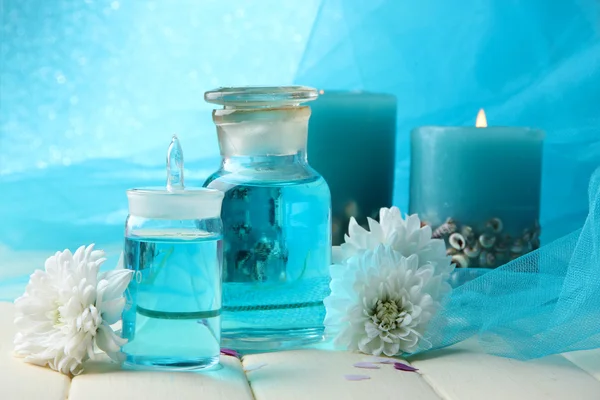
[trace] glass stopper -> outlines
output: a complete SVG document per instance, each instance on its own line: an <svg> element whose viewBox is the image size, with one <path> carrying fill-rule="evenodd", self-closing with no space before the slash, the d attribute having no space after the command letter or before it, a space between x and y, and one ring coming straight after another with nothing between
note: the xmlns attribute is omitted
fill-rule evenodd
<svg viewBox="0 0 600 400"><path fill-rule="evenodd" d="M173 134L172 140L169 146L167 156L167 190L169 191L184 190L184 159L181 145L177 136Z"/></svg>

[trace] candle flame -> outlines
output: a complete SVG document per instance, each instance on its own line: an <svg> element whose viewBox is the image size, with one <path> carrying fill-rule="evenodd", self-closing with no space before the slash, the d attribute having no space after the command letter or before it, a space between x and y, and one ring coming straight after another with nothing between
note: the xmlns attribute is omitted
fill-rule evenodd
<svg viewBox="0 0 600 400"><path fill-rule="evenodd" d="M476 121L476 127L479 128L483 128L487 127L487 121L485 113L483 109L480 109L477 116Z"/></svg>

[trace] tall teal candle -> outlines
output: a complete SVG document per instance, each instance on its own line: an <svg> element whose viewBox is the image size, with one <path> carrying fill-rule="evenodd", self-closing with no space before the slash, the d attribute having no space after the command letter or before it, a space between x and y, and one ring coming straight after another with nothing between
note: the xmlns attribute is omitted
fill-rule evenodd
<svg viewBox="0 0 600 400"><path fill-rule="evenodd" d="M539 223L542 149L544 133L537 129L514 127L440 127L432 126L413 129L411 136L410 213L418 213L423 221L432 226L435 236L445 239L449 253L458 267L496 267L538 247L540 230Z"/></svg>
<svg viewBox="0 0 600 400"><path fill-rule="evenodd" d="M325 179L330 187L332 198L332 239L334 246L341 243L350 218L353 215L361 225L366 225L367 221L366 217L377 217L380 208L392 206L393 191L396 125L396 99L394 95L353 91L349 92L321 90L318 99L311 104L312 113L309 124L308 147L308 161Z"/></svg>

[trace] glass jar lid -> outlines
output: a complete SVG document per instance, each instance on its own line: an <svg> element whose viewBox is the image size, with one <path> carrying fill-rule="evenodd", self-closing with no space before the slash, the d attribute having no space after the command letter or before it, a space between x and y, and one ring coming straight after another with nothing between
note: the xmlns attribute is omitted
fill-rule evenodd
<svg viewBox="0 0 600 400"><path fill-rule="evenodd" d="M152 219L172 219L176 220L214 218L220 216L222 202L224 194L218 190L203 188L188 188L184 187L183 153L178 138L174 134L167 155L167 180L166 187L154 187L130 189L127 193L130 215Z"/></svg>
<svg viewBox="0 0 600 400"><path fill-rule="evenodd" d="M318 96L317 90L313 88L302 86L283 86L281 87L223 87L207 91L204 96L205 100L210 103L222 105L226 108L250 108L273 107L296 106L305 102L315 100Z"/></svg>
<svg viewBox="0 0 600 400"><path fill-rule="evenodd" d="M175 220L194 219L215 218L220 216L223 193L217 190L204 188L186 188L185 190L173 191L158 187L149 187L147 188L141 188L131 189L127 191L127 195L129 203L129 214L140 217L151 219L170 219Z"/></svg>

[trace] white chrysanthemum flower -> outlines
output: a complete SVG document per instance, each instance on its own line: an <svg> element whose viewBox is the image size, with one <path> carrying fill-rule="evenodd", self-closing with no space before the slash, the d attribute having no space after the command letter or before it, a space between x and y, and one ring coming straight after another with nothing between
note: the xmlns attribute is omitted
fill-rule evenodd
<svg viewBox="0 0 600 400"><path fill-rule="evenodd" d="M15 354L25 358L26 362L49 367L62 373L76 375L82 372L82 363L89 358L94 358L94 343L114 359L118 359L119 348L127 342L115 334L110 326L120 319L125 302L122 295L128 284L131 276L131 270L119 270L109 271L98 276L99 268L105 260L103 252L94 250L91 244L87 247L82 246L73 254L68 250L58 252L45 261L45 271L37 270L31 276L24 295L15 301L16 309L15 324L18 330L15 340Z"/></svg>
<svg viewBox="0 0 600 400"><path fill-rule="evenodd" d="M339 347L368 354L393 356L402 353L414 352L423 338L429 322L439 309L444 296L450 289L446 281L441 282L433 264L422 264L416 254L406 257L389 246L380 245L374 250L367 250L349 259L343 264L335 264L331 266L331 295L324 300L327 312L325 320L326 335L334 337L334 343Z"/></svg>
<svg viewBox="0 0 600 400"><path fill-rule="evenodd" d="M340 262L366 250L373 250L382 244L389 246L406 257L417 254L420 265L433 264L437 273L442 274L446 280L454 268L451 263L451 257L447 256L444 240L438 239L432 239L432 231L430 226L421 226L421 221L416 214L410 215L403 219L400 210L396 207L381 208L379 222L368 217L369 231L361 227L354 218L351 218L345 241L341 246L340 250L334 253L334 262Z"/></svg>

